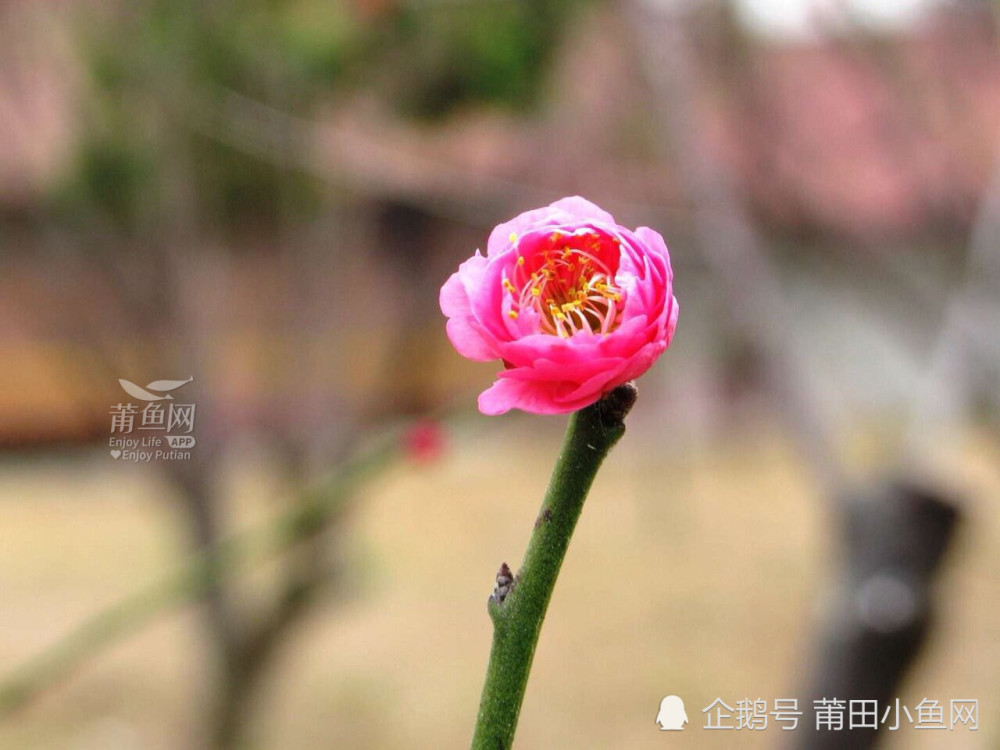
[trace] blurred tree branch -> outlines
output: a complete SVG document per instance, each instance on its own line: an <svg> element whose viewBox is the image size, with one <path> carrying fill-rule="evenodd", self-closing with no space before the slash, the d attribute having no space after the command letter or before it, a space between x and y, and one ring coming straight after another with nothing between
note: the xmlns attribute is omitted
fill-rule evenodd
<svg viewBox="0 0 1000 750"><path fill-rule="evenodd" d="M922 647L933 615L931 587L959 516L954 498L918 487L906 479L853 488L829 435L827 422L818 409L818 397L809 389L810 375L800 362L789 322L794 319L781 303L782 292L762 250L760 241L741 204L735 180L701 144L698 118L693 106L695 93L707 85L684 28L685 20L679 12L669 13L651 3L632 0L626 6L661 123L665 123L664 141L673 145L679 171L691 194L700 248L726 288L744 331L768 370L773 399L789 419L840 525L847 556L817 650L817 661L810 698L828 696L888 699L908 672ZM801 748L861 748L875 743L877 732L867 732L862 742L855 734L805 731L794 740ZM897 595L885 600L886 588Z"/></svg>
<svg viewBox="0 0 1000 750"><path fill-rule="evenodd" d="M663 150L674 156L681 180L688 190L693 209L699 250L726 290L737 325L759 357L768 377L769 393L778 412L786 417L812 470L830 498L838 497L848 481L829 432L828 420L822 414L788 324L794 319L783 303L784 296L758 236L742 206L736 181L703 145L698 116L694 109L695 93L707 85L681 24L681 17L650 2L628 0L625 9L639 43L635 49L652 93L651 106L660 127Z"/></svg>
<svg viewBox="0 0 1000 750"><path fill-rule="evenodd" d="M0 681L0 716L10 714L108 647L133 634L172 608L193 602L226 580L238 575L250 566L313 541L350 509L350 498L368 481L382 472L399 456L401 427L388 430L341 465L335 473L309 490L281 515L247 531L216 542L190 557L175 571L86 620L62 639L27 661ZM247 650L266 651L273 648L283 623L291 622L325 576L323 570L312 568L309 581L303 580L297 589L286 589L283 600L275 606L269 622L261 626L243 648Z"/></svg>
<svg viewBox="0 0 1000 750"><path fill-rule="evenodd" d="M941 432L968 414L975 387L974 374L992 368L995 375L1000 372L1000 351L996 349L995 331L1000 312L997 301L1000 295L1000 146L1000 140L990 182L980 201L969 236L963 273L959 286L947 298L944 317L929 358L921 390L915 395L904 452L915 465L939 450ZM991 389L994 404L1000 408L1000 394Z"/></svg>

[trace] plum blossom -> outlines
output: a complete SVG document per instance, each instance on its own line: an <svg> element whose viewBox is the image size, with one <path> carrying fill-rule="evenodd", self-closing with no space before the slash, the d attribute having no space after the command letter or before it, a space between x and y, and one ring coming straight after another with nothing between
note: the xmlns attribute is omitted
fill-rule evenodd
<svg viewBox="0 0 1000 750"><path fill-rule="evenodd" d="M495 228L489 238L485 257L478 250L444 283L439 297L450 340L460 354L477 361L500 360L504 366L493 385L479 396L479 410L485 414L500 414L514 408L538 414L570 413L592 404L614 388L645 373L668 346L674 333L678 311L668 250L660 234L644 226L632 231L617 224L610 214L581 197L567 197L541 209L528 211Z"/></svg>

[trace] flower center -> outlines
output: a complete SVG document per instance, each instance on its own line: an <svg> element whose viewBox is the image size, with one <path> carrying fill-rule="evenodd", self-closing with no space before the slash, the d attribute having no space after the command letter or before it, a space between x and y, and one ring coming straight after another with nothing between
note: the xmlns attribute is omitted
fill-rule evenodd
<svg viewBox="0 0 1000 750"><path fill-rule="evenodd" d="M511 300L509 316L516 319L522 310L533 309L538 313L542 332L566 338L578 332L607 333L617 328L622 298L621 290L615 283L620 241L590 229L582 229L570 234L556 230L530 246L523 255L519 250L512 277L504 277L503 285Z"/></svg>

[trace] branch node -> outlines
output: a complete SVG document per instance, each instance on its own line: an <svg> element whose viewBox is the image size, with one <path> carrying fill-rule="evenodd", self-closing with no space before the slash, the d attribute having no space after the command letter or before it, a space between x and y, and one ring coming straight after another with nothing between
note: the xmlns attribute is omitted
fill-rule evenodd
<svg viewBox="0 0 1000 750"><path fill-rule="evenodd" d="M637 399L638 391L634 381L628 381L604 396L598 403L601 420L606 427L612 428L621 426L625 418L634 405Z"/></svg>
<svg viewBox="0 0 1000 750"><path fill-rule="evenodd" d="M534 527L536 529L540 528L543 524L549 522L553 516L553 512L550 508L545 508L539 515L535 522Z"/></svg>
<svg viewBox="0 0 1000 750"><path fill-rule="evenodd" d="M514 575L506 562L503 562L496 576L494 589L490 598L490 602L497 605L502 604L513 589L516 582Z"/></svg>

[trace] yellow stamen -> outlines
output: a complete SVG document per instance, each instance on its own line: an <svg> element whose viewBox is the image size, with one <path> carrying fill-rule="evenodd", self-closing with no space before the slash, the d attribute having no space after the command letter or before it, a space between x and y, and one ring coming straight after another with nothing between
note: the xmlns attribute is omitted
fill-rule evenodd
<svg viewBox="0 0 1000 750"><path fill-rule="evenodd" d="M511 279L502 280L503 289L513 295L514 308L507 311L511 319L516 319L520 310L526 305L538 312L540 331L566 338L585 332L607 334L619 325L620 304L624 295L617 285L611 259L605 257L613 238L591 230L580 230L571 234L552 229L545 247L537 247L532 255L532 272L514 270ZM515 268L526 266L526 257L517 255Z"/></svg>

